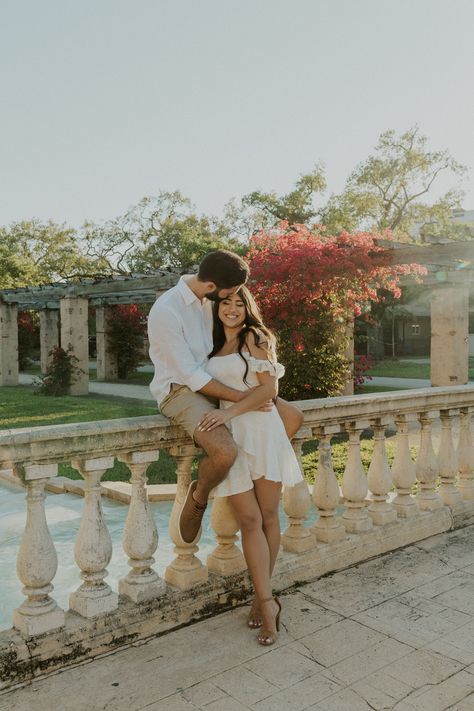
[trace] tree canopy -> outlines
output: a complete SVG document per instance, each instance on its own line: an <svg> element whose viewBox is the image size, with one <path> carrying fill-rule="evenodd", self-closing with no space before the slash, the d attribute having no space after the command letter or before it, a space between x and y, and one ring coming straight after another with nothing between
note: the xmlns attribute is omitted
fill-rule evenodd
<svg viewBox="0 0 474 711"><path fill-rule="evenodd" d="M279 196L275 191L255 190L228 202L221 218L199 214L190 200L177 190L144 197L119 216L100 224L88 221L79 230L51 221L43 222L36 220L22 221L0 228L0 288L24 286L87 276L105 276L135 272L147 273L165 267L185 271L194 267L207 252L221 247L244 254L253 234L276 227L284 220L289 226L304 225L315 232L335 235L356 230L391 230L397 239L424 241L432 234L458 239L470 239L473 227L453 221L453 210L460 208L462 193L458 183L467 170L446 151L430 150L427 139L416 126L398 135L392 129L381 135L373 152L352 171L342 192L325 197L326 181L324 167L317 163L311 172L301 174L290 192ZM430 201L432 191L443 174L453 181L452 187L439 197Z"/></svg>
<svg viewBox="0 0 474 711"><path fill-rule="evenodd" d="M32 220L12 223L9 227L0 227L0 288L12 288L38 284L43 284L90 274L95 274L103 269L103 263L99 255L93 258L84 253L79 237L75 230L63 224L59 225L50 220L46 222Z"/></svg>

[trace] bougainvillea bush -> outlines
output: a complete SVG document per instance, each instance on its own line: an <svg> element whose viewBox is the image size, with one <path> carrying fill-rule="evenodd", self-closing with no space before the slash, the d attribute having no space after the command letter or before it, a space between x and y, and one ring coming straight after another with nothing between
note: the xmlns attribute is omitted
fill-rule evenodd
<svg viewBox="0 0 474 711"><path fill-rule="evenodd" d="M382 249L374 243L377 238L391 239L390 234L370 232L342 233L337 236L326 235L323 227L309 228L302 225L289 227L288 223L281 223L278 228L261 231L251 238L249 251L246 257L251 269L252 280L250 286L261 308L266 324L276 332L279 344L279 357L288 370L281 384L280 394L287 399L309 399L340 394L352 365L345 354L348 341L347 328L355 316L360 315L370 301L380 301L379 288L397 297L401 295L398 283L401 276L408 274L421 275L425 269L417 265L389 265Z"/></svg>
<svg viewBox="0 0 474 711"><path fill-rule="evenodd" d="M129 305L117 305L114 309L113 315L109 321L109 347L111 352L117 356L118 374L119 379L126 379L128 375L134 371L141 362L143 358L143 341L146 331L146 319L142 310L139 306L135 304Z"/></svg>

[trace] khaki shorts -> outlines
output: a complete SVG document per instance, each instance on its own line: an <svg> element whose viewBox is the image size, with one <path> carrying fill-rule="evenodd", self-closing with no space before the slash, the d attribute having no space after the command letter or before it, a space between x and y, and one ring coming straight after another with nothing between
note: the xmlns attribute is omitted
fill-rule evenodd
<svg viewBox="0 0 474 711"><path fill-rule="evenodd" d="M194 436L194 432L202 418L207 412L217 408L218 403L216 399L209 398L198 392L194 392L184 385L179 385L172 383L170 391L160 404L159 408L161 413L167 417L175 424L182 426L192 438Z"/></svg>

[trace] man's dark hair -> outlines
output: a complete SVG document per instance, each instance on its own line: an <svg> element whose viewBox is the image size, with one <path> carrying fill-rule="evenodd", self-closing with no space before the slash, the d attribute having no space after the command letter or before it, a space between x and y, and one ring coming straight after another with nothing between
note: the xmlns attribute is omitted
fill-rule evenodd
<svg viewBox="0 0 474 711"><path fill-rule="evenodd" d="M220 249L209 253L205 256L199 266L198 277L199 281L210 281L216 284L217 289L226 289L245 284L249 276L250 271L246 262L238 255L230 251Z"/></svg>

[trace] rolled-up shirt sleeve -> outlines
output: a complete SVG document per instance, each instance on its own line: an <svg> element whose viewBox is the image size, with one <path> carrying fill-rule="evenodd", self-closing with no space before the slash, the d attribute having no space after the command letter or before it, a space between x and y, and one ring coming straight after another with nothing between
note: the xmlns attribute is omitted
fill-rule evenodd
<svg viewBox="0 0 474 711"><path fill-rule="evenodd" d="M150 356L156 367L163 364L169 372L176 374L176 381L187 386L194 392L199 390L213 379L195 358L186 340L181 323L176 314L170 309L162 309L149 319L148 328L150 347Z"/></svg>

